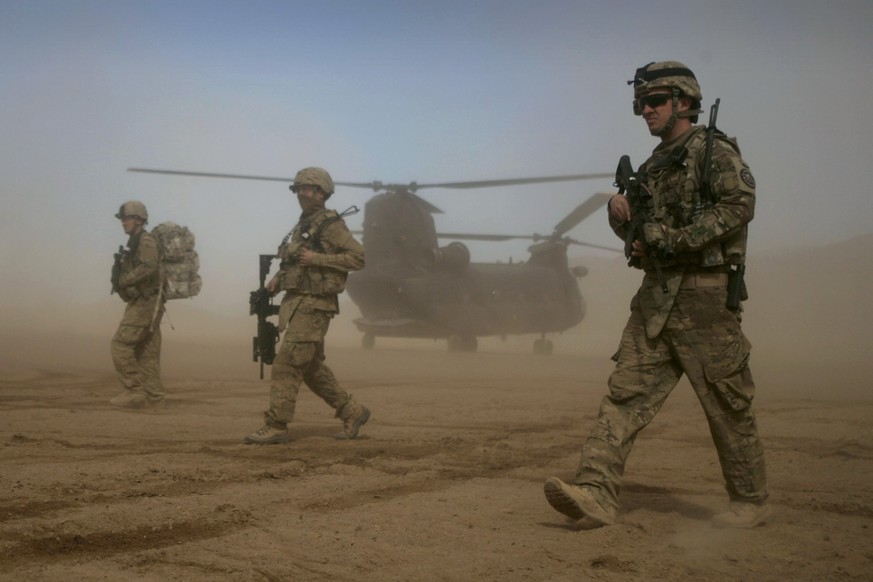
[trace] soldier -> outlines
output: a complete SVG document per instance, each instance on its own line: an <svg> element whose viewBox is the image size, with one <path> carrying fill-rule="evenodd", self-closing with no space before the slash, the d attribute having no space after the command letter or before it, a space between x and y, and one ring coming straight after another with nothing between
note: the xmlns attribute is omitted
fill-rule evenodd
<svg viewBox="0 0 873 582"><path fill-rule="evenodd" d="M112 276L112 291L117 293L127 304L120 324L111 342L111 354L119 379L125 390L110 400L111 404L124 407L138 408L163 402L164 390L160 377L160 360L161 340L160 323L163 313L164 300L161 293L161 276L159 244L155 236L144 230L148 220L147 208L139 201L130 201L122 204L116 216L121 222L125 233L129 235L128 250L118 253Z"/></svg>
<svg viewBox="0 0 873 582"><path fill-rule="evenodd" d="M290 441L287 425L293 418L300 385L302 381L332 408L344 424L343 431L335 436L339 439L354 439L371 415L370 410L361 405L340 387L331 370L324 363L324 339L331 319L338 311L338 294L344 290L348 272L361 269L364 265L364 249L354 238L339 215L325 208L325 202L335 190L329 173L321 168L309 167L298 172L290 189L296 194L302 213L299 221L279 247L280 271L265 285L270 294L285 291L279 314L279 330L285 333L272 367L271 376L270 407L264 414L265 426L244 438L248 444L270 444Z"/></svg>
<svg viewBox="0 0 873 582"><path fill-rule="evenodd" d="M634 80L634 113L643 117L651 134L662 142L638 171L639 183L651 193L650 223L643 228L648 254L640 240L633 241L633 256L638 257L646 275L634 299L608 384L610 392L603 398L595 427L582 447L580 462L572 484L553 477L543 484L548 503L574 521L580 530L614 524L619 508L618 497L628 455L639 432L650 423L682 375L686 374L703 408L717 452L730 501L730 509L713 517L714 526L751 528L766 522L769 513L764 454L751 406L755 388L748 364L751 346L741 330L741 307L727 307L729 276L745 260L747 225L753 218L756 184L747 164L742 160L736 141L717 131L713 143L711 174L712 204L699 205L706 146L706 127L696 125L702 95L694 73L678 61L654 62L637 70ZM626 196L614 195L608 204L609 224L623 240L632 214ZM658 249L666 292L661 288L652 249Z"/></svg>

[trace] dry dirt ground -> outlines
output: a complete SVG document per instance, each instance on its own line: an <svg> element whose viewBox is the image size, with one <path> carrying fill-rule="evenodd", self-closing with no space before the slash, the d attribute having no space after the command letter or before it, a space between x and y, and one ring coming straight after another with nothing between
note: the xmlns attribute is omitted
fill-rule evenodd
<svg viewBox="0 0 873 582"><path fill-rule="evenodd" d="M348 346L328 347L328 360L345 387L375 412L358 441L340 442L332 437L339 427L330 410L309 391L303 391L289 444L260 447L242 444L242 436L258 427L267 398L268 382L258 381L254 363L215 374L173 364L184 357L178 345L168 353L167 402L161 409L137 412L112 409L107 400L119 391L107 366L42 369L0 362L0 580L586 580L873 580L873 402L866 384L870 374L840 370L840 384L819 392L794 387L822 386L834 372L817 367L781 369L773 363L756 371L760 391L756 406L767 453L774 516L768 525L748 531L714 530L708 520L726 505L719 469L702 415L688 385L681 382L660 415L640 436L628 466L620 523L596 531L576 532L546 503L541 488L547 476L572 477L583 438L594 419L611 365L607 358L558 353L547 358L519 350L484 349L477 354L455 354L425 343L412 346L384 346L369 352ZM208 349L211 362L239 361L238 352ZM109 350L103 337L93 349Z"/></svg>

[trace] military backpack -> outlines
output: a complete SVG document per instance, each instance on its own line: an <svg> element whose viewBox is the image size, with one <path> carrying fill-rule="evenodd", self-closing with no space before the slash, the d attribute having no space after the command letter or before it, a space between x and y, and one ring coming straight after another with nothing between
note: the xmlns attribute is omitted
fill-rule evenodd
<svg viewBox="0 0 873 582"><path fill-rule="evenodd" d="M157 239L160 247L162 275L164 281L163 292L164 298L168 300L194 297L201 291L202 281L199 272L199 258L197 253L194 249L195 243L195 238L188 228L168 221L160 224L153 228L151 232Z"/></svg>

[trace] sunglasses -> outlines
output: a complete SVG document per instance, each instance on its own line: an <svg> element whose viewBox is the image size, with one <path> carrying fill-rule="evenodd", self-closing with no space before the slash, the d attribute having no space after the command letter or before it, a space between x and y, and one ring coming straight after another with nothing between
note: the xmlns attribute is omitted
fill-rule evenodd
<svg viewBox="0 0 873 582"><path fill-rule="evenodd" d="M659 93L644 96L635 100L634 105L634 111L639 114L647 106L653 109L660 107L672 100L672 93Z"/></svg>

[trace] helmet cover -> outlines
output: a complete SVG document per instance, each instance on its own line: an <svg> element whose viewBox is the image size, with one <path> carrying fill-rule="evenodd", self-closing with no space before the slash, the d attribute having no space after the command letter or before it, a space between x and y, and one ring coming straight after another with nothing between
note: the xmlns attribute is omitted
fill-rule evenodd
<svg viewBox="0 0 873 582"><path fill-rule="evenodd" d="M293 184L290 188L293 192L297 193L297 187L303 185L309 185L317 187L329 197L334 191L334 185L330 174L324 169L317 167L307 167L296 173Z"/></svg>
<svg viewBox="0 0 873 582"><path fill-rule="evenodd" d="M141 202L133 200L134 201L127 201L121 205L118 212L115 216L119 219L122 219L126 217L138 217L144 221L148 221L148 213L145 205Z"/></svg>

